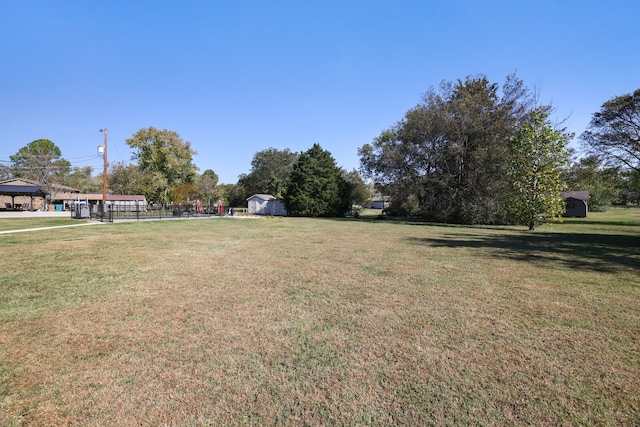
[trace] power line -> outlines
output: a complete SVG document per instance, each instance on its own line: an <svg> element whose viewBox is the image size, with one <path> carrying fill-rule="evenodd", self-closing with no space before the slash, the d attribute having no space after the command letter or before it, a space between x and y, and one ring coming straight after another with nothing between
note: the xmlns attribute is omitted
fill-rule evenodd
<svg viewBox="0 0 640 427"><path fill-rule="evenodd" d="M61 158L57 160L65 160L70 161L68 162L72 164L76 163L80 163L96 159L100 159L101 157L102 156L94 155L90 155L92 156L87 156L68 158ZM10 160L4 160L0 159L0 163L2 163L13 164L14 162Z"/></svg>
<svg viewBox="0 0 640 427"><path fill-rule="evenodd" d="M66 127L60 126L40 125L26 124L6 122L0 122L0 125L5 126L11 126L27 128L42 129L50 129L72 131L90 132L94 132L97 130L94 128L84 128Z"/></svg>

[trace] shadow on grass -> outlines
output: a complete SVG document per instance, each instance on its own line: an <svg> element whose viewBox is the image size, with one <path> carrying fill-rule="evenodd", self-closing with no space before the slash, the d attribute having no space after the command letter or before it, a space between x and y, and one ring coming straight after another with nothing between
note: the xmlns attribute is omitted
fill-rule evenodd
<svg viewBox="0 0 640 427"><path fill-rule="evenodd" d="M437 247L493 248L497 255L516 260L530 262L559 263L567 267L587 269L604 272L614 272L624 268L640 271L640 237L627 235L593 234L563 233L490 235L480 234L472 234L468 233L450 233L442 238L408 238L413 243Z"/></svg>
<svg viewBox="0 0 640 427"><path fill-rule="evenodd" d="M562 225L571 226L593 225L596 226L617 226L632 227L636 227L640 228L640 221L617 221L595 220L584 220L565 220Z"/></svg>

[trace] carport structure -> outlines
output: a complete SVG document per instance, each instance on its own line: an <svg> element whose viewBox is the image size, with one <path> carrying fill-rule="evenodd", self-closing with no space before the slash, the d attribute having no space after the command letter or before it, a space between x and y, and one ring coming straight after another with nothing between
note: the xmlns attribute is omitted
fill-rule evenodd
<svg viewBox="0 0 640 427"><path fill-rule="evenodd" d="M5 210L36 210L40 208L44 202L45 198L45 193L40 185L22 180L10 180L0 182L0 209Z"/></svg>

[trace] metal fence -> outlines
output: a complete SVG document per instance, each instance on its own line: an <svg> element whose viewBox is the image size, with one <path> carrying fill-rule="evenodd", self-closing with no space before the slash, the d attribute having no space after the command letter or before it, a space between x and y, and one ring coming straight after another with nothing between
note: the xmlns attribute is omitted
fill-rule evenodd
<svg viewBox="0 0 640 427"><path fill-rule="evenodd" d="M123 209L116 206L107 205L107 208L103 215L101 207L96 205L90 212L90 219L104 222L125 221L155 220L208 217L235 215L238 213L232 208L225 208L222 215L218 215L217 209L215 211L205 209L197 214L195 209L189 206L169 206L147 207L143 209L137 209L133 207L129 209Z"/></svg>

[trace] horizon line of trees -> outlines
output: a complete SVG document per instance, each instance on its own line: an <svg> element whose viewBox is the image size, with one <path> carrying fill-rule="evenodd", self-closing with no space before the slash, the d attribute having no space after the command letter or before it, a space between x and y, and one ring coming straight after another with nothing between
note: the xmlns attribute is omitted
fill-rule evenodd
<svg viewBox="0 0 640 427"><path fill-rule="evenodd" d="M568 149L568 142L575 136L549 121L552 105L538 105L535 93L514 75L509 75L501 86L480 75L441 84L437 89L430 88L415 107L409 109L402 119L359 148L360 170L348 172L337 166L331 154L316 144L303 153L269 148L255 153L249 173L240 175L236 184L219 184L217 174L209 168L201 174L192 159L196 152L177 132L149 127L138 131L125 141L133 151L132 163L116 162L108 166L108 189L115 194L143 194L151 204L188 203L200 199L206 206L221 198L227 206L242 207L252 194L267 193L283 199L292 215L341 216L355 205L364 205L375 192L391 200L390 214L419 217L436 222L471 224L498 224L519 223L533 228L542 222L559 220L564 206L558 192L565 190L587 190L591 192L590 210L602 210L614 203L637 203L640 186L640 90L607 100L593 116L588 128L579 137L586 155L579 158L576 152ZM23 178L35 181L46 188L59 183L90 192L102 190L102 174L93 177L91 167L72 167L52 141L41 139L30 142L10 158L10 166L0 165L0 179Z"/></svg>
<svg viewBox="0 0 640 427"><path fill-rule="evenodd" d="M241 175L237 184L219 184L217 174L209 168L200 175L193 161L194 152L189 142L183 141L177 132L150 127L141 129L125 141L135 152L131 159L137 163L116 162L108 166L108 192L115 194L143 194L150 204L168 205L173 204L190 205L199 199L206 207L212 207L221 199L226 206L239 207L246 206L246 199L256 193L271 193L285 200L290 215L307 216L339 216L347 212L353 204L364 204L369 198L369 190L357 171L348 172L338 167L330 153L316 144L306 152L299 153L271 148L255 153L250 173ZM13 166L1 169L2 179L19 178L31 180L45 187L45 192L52 193L56 185L67 185L87 193L102 191L102 173L93 178L91 167L72 168L69 162L62 158L60 150L51 140L40 139L32 142L19 150L15 156L11 156Z"/></svg>
<svg viewBox="0 0 640 427"><path fill-rule="evenodd" d="M452 82L444 82L436 89L430 87L419 104L409 110L402 119L358 150L362 172L392 202L389 212L395 215L420 217L433 222L469 224L521 224L533 229L540 223L561 220L565 205L559 193L564 190L589 190L593 195L591 208L600 209L637 193L640 156L639 134L640 130L640 89L632 95L623 95L603 104L601 111L595 114L587 131L580 137L584 145L590 147L589 156L574 162L567 144L574 135L548 121L551 105L539 105L534 92L514 75L508 76L502 86L491 82L483 75Z"/></svg>

